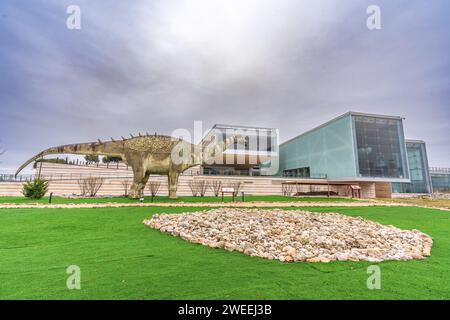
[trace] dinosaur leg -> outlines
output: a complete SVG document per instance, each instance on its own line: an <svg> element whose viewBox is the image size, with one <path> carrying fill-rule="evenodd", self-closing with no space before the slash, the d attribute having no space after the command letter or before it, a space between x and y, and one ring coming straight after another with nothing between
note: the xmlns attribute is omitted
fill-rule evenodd
<svg viewBox="0 0 450 320"><path fill-rule="evenodd" d="M149 178L149 174L142 168L140 167L136 169L134 168L133 167L134 175L133 182L130 189L130 193L129 197L131 198L138 199L143 197L144 195L144 190Z"/></svg>
<svg viewBox="0 0 450 320"><path fill-rule="evenodd" d="M168 182L169 194L169 198L174 199L178 198L177 197L176 192L177 194L177 187L179 175L179 172L175 171L170 171L168 175Z"/></svg>

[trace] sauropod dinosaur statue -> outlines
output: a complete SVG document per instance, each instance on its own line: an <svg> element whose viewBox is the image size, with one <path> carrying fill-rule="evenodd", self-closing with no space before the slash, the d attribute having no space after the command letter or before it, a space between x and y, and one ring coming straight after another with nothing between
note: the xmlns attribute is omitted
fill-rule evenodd
<svg viewBox="0 0 450 320"><path fill-rule="evenodd" d="M244 139L240 136L231 136L214 147L204 148L203 145L195 145L184 140L164 135L140 135L138 136L129 135L132 137L127 139L122 137L122 140L101 141L86 143L71 144L54 147L45 150L34 156L23 164L19 168L16 172L16 176L28 165L34 161L47 155L60 154L99 155L121 157L125 163L129 165L133 171L133 182L130 189L130 198L141 198L144 194L144 189L149 179L150 174L159 174L168 176L169 198L176 198L177 187L179 175L186 170L192 167L209 161L219 152L223 151L232 143L237 139Z"/></svg>

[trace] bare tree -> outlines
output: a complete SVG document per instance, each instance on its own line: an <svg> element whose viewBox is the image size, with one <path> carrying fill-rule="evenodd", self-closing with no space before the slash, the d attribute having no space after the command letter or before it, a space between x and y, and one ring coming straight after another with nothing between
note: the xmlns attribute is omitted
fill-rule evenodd
<svg viewBox="0 0 450 320"><path fill-rule="evenodd" d="M122 181L121 184L123 188L124 192L124 196L127 197L128 197L129 188L130 184L130 181L127 179L126 179Z"/></svg>
<svg viewBox="0 0 450 320"><path fill-rule="evenodd" d="M293 192L294 188L294 185L290 184L282 184L282 195L285 196L291 196Z"/></svg>
<svg viewBox="0 0 450 320"><path fill-rule="evenodd" d="M95 197L102 186L104 181L104 179L103 178L95 177L91 177L86 179L87 180L88 192L90 197Z"/></svg>
<svg viewBox="0 0 450 320"><path fill-rule="evenodd" d="M294 195L299 196L300 196L302 192L302 185L298 184L296 184L296 194Z"/></svg>
<svg viewBox="0 0 450 320"><path fill-rule="evenodd" d="M203 197L204 197L208 188L208 184L207 181L203 180L197 180L197 188L198 192L202 198Z"/></svg>
<svg viewBox="0 0 450 320"><path fill-rule="evenodd" d="M87 192L87 185L85 179L80 179L79 178L78 183L80 190L80 194L82 197L86 196Z"/></svg>
<svg viewBox="0 0 450 320"><path fill-rule="evenodd" d="M159 181L150 181L149 184L149 189L152 196L152 198L156 196L160 188L161 184L161 182Z"/></svg>
<svg viewBox="0 0 450 320"><path fill-rule="evenodd" d="M87 178L78 180L78 184L80 188L81 194L83 196L95 197L102 186L104 181L104 179L103 178L95 177L91 177Z"/></svg>
<svg viewBox="0 0 450 320"><path fill-rule="evenodd" d="M219 180L212 180L214 181L210 182L209 186L211 190L214 194L217 198L218 197L222 186L222 182Z"/></svg>
<svg viewBox="0 0 450 320"><path fill-rule="evenodd" d="M242 187L242 182L240 181L234 181L229 184L229 188L230 187L234 189L234 196L237 196L240 191Z"/></svg>
<svg viewBox="0 0 450 320"><path fill-rule="evenodd" d="M196 197L198 196L198 190L197 185L195 180L190 180L188 183L188 185L190 189L193 196Z"/></svg>

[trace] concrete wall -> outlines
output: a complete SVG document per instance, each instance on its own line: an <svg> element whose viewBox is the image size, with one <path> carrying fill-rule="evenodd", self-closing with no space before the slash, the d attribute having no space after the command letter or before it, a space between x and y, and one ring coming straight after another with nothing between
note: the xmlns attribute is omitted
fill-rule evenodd
<svg viewBox="0 0 450 320"><path fill-rule="evenodd" d="M104 164L98 167L94 165L86 166L67 165L47 163L43 163L41 170L41 176L49 180L49 191L56 195L65 196L80 195L79 179L94 176L95 177L103 177L104 181L102 186L98 193L98 196L119 196L125 194L125 188L124 183L128 181L128 188L132 180L132 171L124 165L114 166L107 168ZM282 181L298 181L309 182L326 181L317 179L301 179L269 177L204 176L198 175L199 167L190 170L179 178L178 195L183 196L187 196L192 195L189 186L189 180L203 180L210 181L220 180L224 186L231 184L238 181L242 182L242 189L246 194L263 195L282 195ZM14 182L0 182L0 196L22 196L22 183ZM376 188L376 183L358 183L361 187L361 194L363 198L374 198L382 192L386 186ZM161 186L158 195L167 195L167 178L164 176L151 176L150 181L154 180L161 181ZM331 187L330 190L335 191L344 196L348 195L348 191L346 187ZM328 186L313 186L313 191L326 191ZM149 196L150 191L147 187L144 193ZM213 195L212 191L208 190L206 195ZM307 189L299 191L308 191L309 186L301 186ZM296 189L292 191L295 193Z"/></svg>

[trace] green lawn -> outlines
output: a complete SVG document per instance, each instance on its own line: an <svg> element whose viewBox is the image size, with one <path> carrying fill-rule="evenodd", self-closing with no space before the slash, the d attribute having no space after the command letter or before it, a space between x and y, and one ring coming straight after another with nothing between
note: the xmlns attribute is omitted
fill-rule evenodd
<svg viewBox="0 0 450 320"><path fill-rule="evenodd" d="M289 264L246 256L236 252L230 253L220 249L213 249L190 243L145 227L141 222L155 213L191 211L197 208L157 208L51 209L0 209L0 299L7 299L450 299L450 213L441 211L409 207L307 208L319 212L333 211L366 218L408 229L416 228L431 235L435 241L431 257L424 261L390 262L380 263L382 275L382 289L371 291L366 288L367 275L366 269L371 263L361 262L335 262L328 264L299 263ZM66 268L70 265L78 265L81 269L81 290L67 290L66 285Z"/></svg>
<svg viewBox="0 0 450 320"><path fill-rule="evenodd" d="M247 195L243 200L247 202L259 201L270 202L275 201L294 202L301 201L306 202L310 201L319 202L347 202L356 201L350 198L324 197L292 197L277 195L269 195L265 196L255 195ZM92 203L136 203L140 200L123 197L88 198L78 198L74 199L59 197L52 197L52 204L69 204ZM158 196L154 198L154 202L186 202L190 203L203 202L221 202L221 197L207 196L203 197L183 196L176 199L171 199L166 196ZM38 200L30 199L23 197L0 197L0 204L32 204L36 203L41 204L47 204L49 200L47 196ZM225 201L229 202L233 201L231 196L226 196ZM145 197L145 202L151 202L151 197ZM236 197L236 201L242 201L242 197Z"/></svg>
<svg viewBox="0 0 450 320"><path fill-rule="evenodd" d="M371 264L366 262L335 262L328 264L301 263L289 264L257 258L192 244L144 226L141 221L155 213L191 211L197 208L133 207L129 208L73 209L0 209L0 299L450 299L450 213L441 211L411 207L392 207L310 208L306 209L321 212L333 211L366 218L408 229L416 228L431 235L435 241L431 258L422 261L392 262L380 263L382 290L368 290L366 286L367 275L366 268ZM81 290L67 290L66 285L66 268L70 265L78 265L81 269Z"/></svg>

